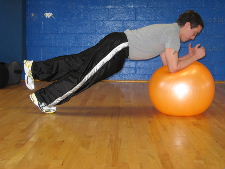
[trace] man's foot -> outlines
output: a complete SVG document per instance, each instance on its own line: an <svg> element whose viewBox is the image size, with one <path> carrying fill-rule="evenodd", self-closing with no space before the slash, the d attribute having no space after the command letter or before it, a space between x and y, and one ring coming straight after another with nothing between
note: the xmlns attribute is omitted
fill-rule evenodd
<svg viewBox="0 0 225 169"><path fill-rule="evenodd" d="M30 95L30 98L31 100L42 112L47 113L55 113L56 111L56 107L47 106L46 103L40 103L37 99L36 95L34 93Z"/></svg>
<svg viewBox="0 0 225 169"><path fill-rule="evenodd" d="M35 88L34 85L34 80L33 78L31 69L33 61L25 60L24 61L24 65L25 79L25 83L28 89L33 90Z"/></svg>

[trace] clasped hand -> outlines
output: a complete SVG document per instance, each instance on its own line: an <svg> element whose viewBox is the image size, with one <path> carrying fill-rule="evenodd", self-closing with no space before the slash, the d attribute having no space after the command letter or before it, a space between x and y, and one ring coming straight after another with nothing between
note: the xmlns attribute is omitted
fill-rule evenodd
<svg viewBox="0 0 225 169"><path fill-rule="evenodd" d="M192 44L189 44L189 54L190 56L196 58L194 59L198 60L204 57L205 57L206 53L206 49L199 44L198 44L194 47L192 49Z"/></svg>

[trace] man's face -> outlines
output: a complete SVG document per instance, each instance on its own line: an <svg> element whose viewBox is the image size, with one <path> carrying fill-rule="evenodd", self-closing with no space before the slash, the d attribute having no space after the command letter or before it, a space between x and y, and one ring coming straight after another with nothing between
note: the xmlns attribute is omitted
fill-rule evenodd
<svg viewBox="0 0 225 169"><path fill-rule="evenodd" d="M191 25L188 21L181 29L180 34L180 38L182 42L186 42L190 40L194 40L197 35L202 31L202 26L200 25L196 26L198 27L192 28L191 29Z"/></svg>

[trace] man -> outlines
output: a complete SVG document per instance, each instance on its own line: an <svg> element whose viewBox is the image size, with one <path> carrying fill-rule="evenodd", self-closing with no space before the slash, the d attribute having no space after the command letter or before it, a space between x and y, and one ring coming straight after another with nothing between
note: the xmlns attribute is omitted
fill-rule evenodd
<svg viewBox="0 0 225 169"><path fill-rule="evenodd" d="M37 62L24 60L25 78L26 85L30 90L34 89L34 79L49 81L55 81L45 88L43 88L30 95L32 102L39 107L42 112L48 113L52 113L56 111L56 106L67 101L73 96L83 91L99 81L107 78L121 70L126 59L139 60L149 59L160 55L164 65L168 65L169 71L174 72L178 71L186 67L205 56L205 48L200 46L200 44L196 45L193 49L191 45L189 47L189 52L186 56L179 58L178 56L178 52L180 48L180 41L184 42L195 39L196 36L201 32L204 27L204 24L199 14L191 10L180 15L176 23L170 24L157 24L148 26L135 30L127 30L124 32L115 32L108 35L104 38L96 45L78 54L68 55L58 57L44 61Z"/></svg>

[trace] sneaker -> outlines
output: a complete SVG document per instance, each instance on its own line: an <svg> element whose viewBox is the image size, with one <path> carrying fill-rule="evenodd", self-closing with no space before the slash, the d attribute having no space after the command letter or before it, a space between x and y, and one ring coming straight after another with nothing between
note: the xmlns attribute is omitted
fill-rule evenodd
<svg viewBox="0 0 225 169"><path fill-rule="evenodd" d="M25 83L28 89L33 90L34 90L35 86L34 88L34 78L33 78L31 69L33 61L25 60L24 61L24 65L25 79Z"/></svg>
<svg viewBox="0 0 225 169"><path fill-rule="evenodd" d="M33 103L43 112L46 113L50 113L48 114L52 113L55 113L56 111L56 107L51 106L47 106L46 103L40 103L37 99L36 95L34 93L30 95L30 98Z"/></svg>

